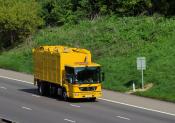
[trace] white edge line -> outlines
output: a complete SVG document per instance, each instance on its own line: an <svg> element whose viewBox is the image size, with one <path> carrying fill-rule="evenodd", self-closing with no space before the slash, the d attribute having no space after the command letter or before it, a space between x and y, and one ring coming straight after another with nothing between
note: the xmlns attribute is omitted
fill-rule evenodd
<svg viewBox="0 0 175 123"><path fill-rule="evenodd" d="M129 104L120 102L107 99L102 98L98 98L98 99L110 102L114 103L128 106L137 108L150 111L155 112L156 112L169 115L174 116L175 116L175 114L170 113L157 110L146 108L142 107ZM10 79L13 80L18 81L29 84L34 84L31 82L21 80L8 77L4 76L0 76L2 78Z"/></svg>
<svg viewBox="0 0 175 123"><path fill-rule="evenodd" d="M31 110L33 109L23 106L22 107L22 108L27 110Z"/></svg>
<svg viewBox="0 0 175 123"><path fill-rule="evenodd" d="M4 78L17 81L29 84L33 84L34 83L22 80L12 78L4 76L0 76L0 78Z"/></svg>
<svg viewBox="0 0 175 123"><path fill-rule="evenodd" d="M34 97L35 97L39 98L40 96L33 94L31 95Z"/></svg>
<svg viewBox="0 0 175 123"><path fill-rule="evenodd" d="M66 121L74 123L77 122L69 119L68 119L63 119Z"/></svg>
<svg viewBox="0 0 175 123"><path fill-rule="evenodd" d="M120 116L116 116L116 117L127 120L131 120L128 118Z"/></svg>
<svg viewBox="0 0 175 123"><path fill-rule="evenodd" d="M123 105L136 108L145 110L155 112L164 114L168 115L175 116L175 114L170 113L161 111L148 108L146 108L138 106L125 103L111 100L102 98L98 98L98 99L110 102Z"/></svg>
<svg viewBox="0 0 175 123"><path fill-rule="evenodd" d="M80 106L79 105L69 104L74 107L80 108Z"/></svg>

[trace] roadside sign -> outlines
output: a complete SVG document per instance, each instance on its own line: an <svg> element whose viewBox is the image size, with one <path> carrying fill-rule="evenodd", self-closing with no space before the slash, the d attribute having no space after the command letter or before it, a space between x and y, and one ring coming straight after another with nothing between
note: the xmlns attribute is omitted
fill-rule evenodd
<svg viewBox="0 0 175 123"><path fill-rule="evenodd" d="M142 78L141 77L142 83L142 89L144 89L144 75L143 71L146 70L146 58L144 57L138 57L136 63L137 61L137 70L141 70L141 74Z"/></svg>
<svg viewBox="0 0 175 123"><path fill-rule="evenodd" d="M144 57L138 57L137 60L137 70L146 70L146 58Z"/></svg>

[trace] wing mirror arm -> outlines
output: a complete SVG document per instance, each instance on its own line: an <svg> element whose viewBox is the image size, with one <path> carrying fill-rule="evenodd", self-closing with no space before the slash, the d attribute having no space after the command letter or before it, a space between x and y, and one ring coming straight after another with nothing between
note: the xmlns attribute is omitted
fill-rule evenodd
<svg viewBox="0 0 175 123"><path fill-rule="evenodd" d="M102 72L102 81L106 80L105 79L105 74L106 73Z"/></svg>

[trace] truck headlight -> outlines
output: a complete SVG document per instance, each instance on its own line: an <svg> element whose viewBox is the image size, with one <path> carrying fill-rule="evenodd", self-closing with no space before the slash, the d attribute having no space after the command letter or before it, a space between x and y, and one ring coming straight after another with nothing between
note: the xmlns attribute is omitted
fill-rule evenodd
<svg viewBox="0 0 175 123"><path fill-rule="evenodd" d="M78 93L74 93L74 96L78 96Z"/></svg>

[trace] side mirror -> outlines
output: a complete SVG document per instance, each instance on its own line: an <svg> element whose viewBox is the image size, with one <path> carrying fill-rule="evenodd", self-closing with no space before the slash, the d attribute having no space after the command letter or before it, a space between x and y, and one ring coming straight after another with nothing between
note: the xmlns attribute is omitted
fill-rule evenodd
<svg viewBox="0 0 175 123"><path fill-rule="evenodd" d="M70 77L69 80L70 83L73 83L72 77Z"/></svg>
<svg viewBox="0 0 175 123"><path fill-rule="evenodd" d="M68 74L66 74L66 81L70 83L73 83L73 79L72 75Z"/></svg>
<svg viewBox="0 0 175 123"><path fill-rule="evenodd" d="M105 79L105 74L106 73L102 72L102 81L106 80Z"/></svg>

